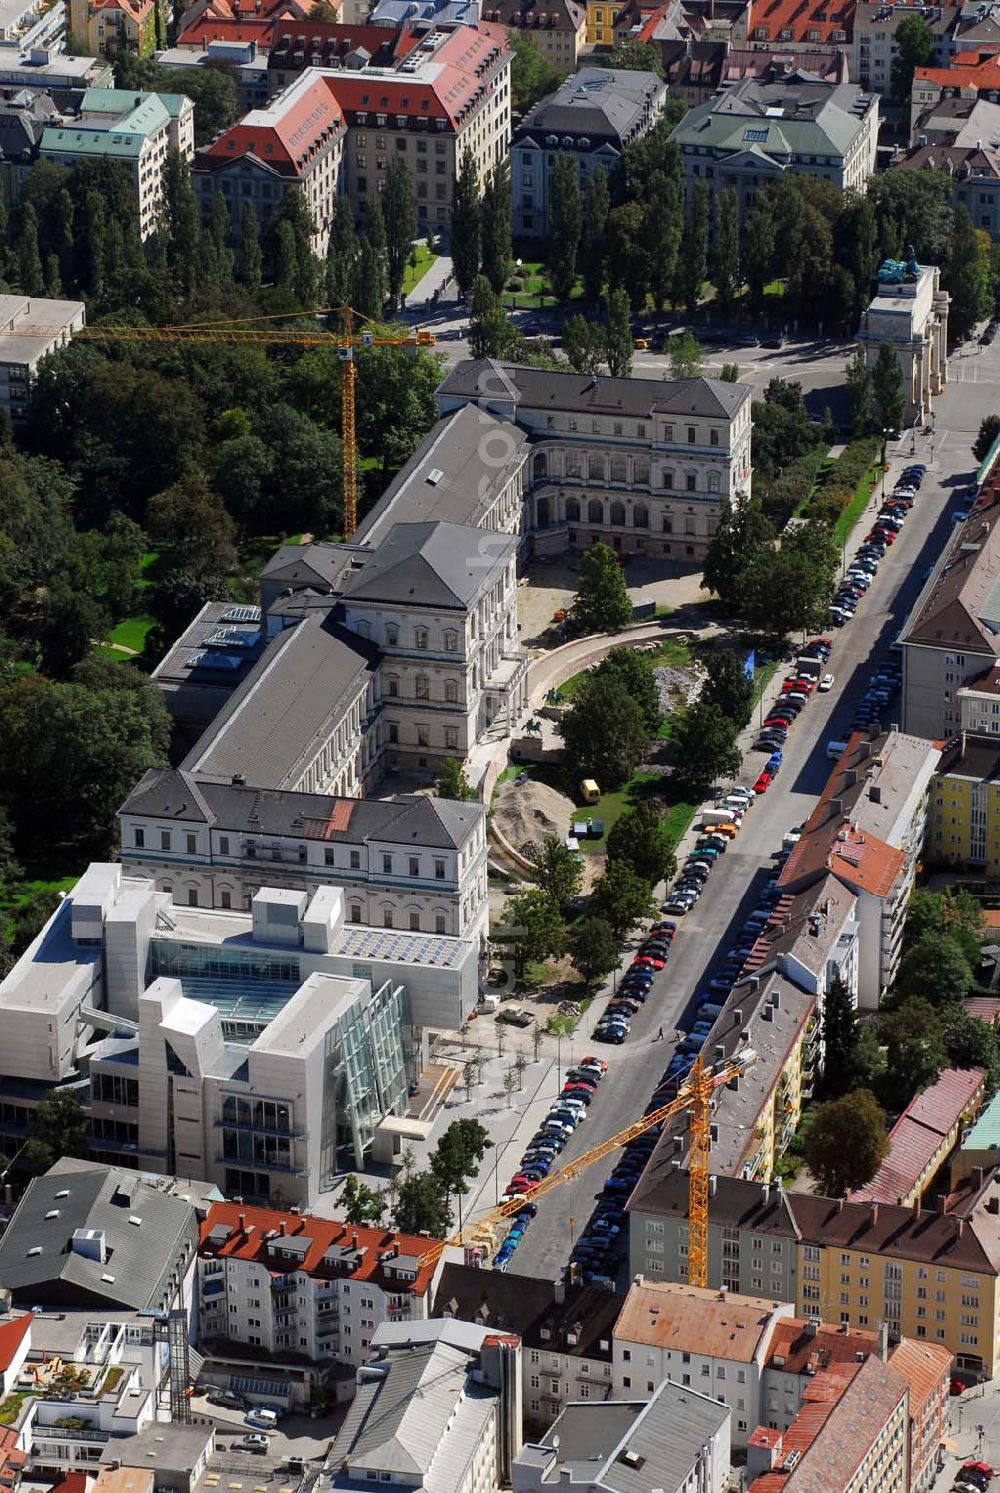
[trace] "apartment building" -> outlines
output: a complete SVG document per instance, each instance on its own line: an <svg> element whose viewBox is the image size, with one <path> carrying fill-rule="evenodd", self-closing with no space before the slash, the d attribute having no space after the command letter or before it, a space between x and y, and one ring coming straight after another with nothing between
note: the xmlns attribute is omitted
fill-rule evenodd
<svg viewBox="0 0 1000 1493"><path fill-rule="evenodd" d="M467 149L472 154L480 181L507 156L510 138L510 71L512 58L504 26L484 23L459 27L451 32L433 31L394 69L344 70L331 77L331 86L348 123L343 187L358 218L363 218L367 199L381 192L390 157L405 163L414 189L420 234L442 231L449 223L453 186Z"/></svg>
<svg viewBox="0 0 1000 1493"><path fill-rule="evenodd" d="M518 126L511 145L511 177L513 222L515 236L545 238L548 231L548 208L551 177L557 161L568 155L577 168L581 189L599 168L609 178L615 174L625 149L653 129L663 112L667 94L666 84L655 73L586 67L568 77L554 94L534 105Z"/></svg>
<svg viewBox="0 0 1000 1493"><path fill-rule="evenodd" d="M654 1481L660 1493L722 1493L730 1486L730 1411L726 1405L704 1393L663 1380L650 1397L596 1404L586 1401L568 1404L539 1443L525 1443L515 1459L512 1471L513 1493L548 1493L549 1489L570 1486L578 1493L638 1493L637 1474Z"/></svg>
<svg viewBox="0 0 1000 1493"><path fill-rule="evenodd" d="M792 57L795 65L801 66L800 54L820 45L846 48L850 38L854 6L851 0L837 0L832 6L824 0L777 0L766 8L747 6L748 41L752 48L779 48Z"/></svg>
<svg viewBox="0 0 1000 1493"><path fill-rule="evenodd" d="M273 23L273 32L267 48L268 89L271 95L279 94L308 67L363 70L367 68L390 69L410 57L427 33L426 27L408 21L393 27L371 23L353 26L342 21L322 21L277 15Z"/></svg>
<svg viewBox="0 0 1000 1493"><path fill-rule="evenodd" d="M1000 102L1000 56L993 43L983 50L958 50L945 64L915 68L911 97L911 139L918 135L917 122L944 100L956 100Z"/></svg>
<svg viewBox="0 0 1000 1493"><path fill-rule="evenodd" d="M688 112L672 135L680 149L689 196L696 180L707 184L713 196L723 189L736 190L742 213L749 211L758 189L786 171L828 181L842 190L864 190L875 169L878 128L878 100L853 84L827 84L797 71L777 82L763 84L749 78Z"/></svg>
<svg viewBox="0 0 1000 1493"><path fill-rule="evenodd" d="M994 1169L1000 1161L1000 1097L995 1096L982 1111L975 1123L962 1133L958 1147L951 1160L950 1175L950 1185L953 1190L959 1189L966 1179L972 1177L977 1188L982 1186L988 1173Z"/></svg>
<svg viewBox="0 0 1000 1493"><path fill-rule="evenodd" d="M120 810L120 857L128 875L149 878L180 905L249 911L263 883L279 878L285 888L311 893L335 885L345 890L346 922L477 939L486 938L486 812L484 806L413 794L380 799L339 798L196 781L189 773L173 769L150 769Z"/></svg>
<svg viewBox="0 0 1000 1493"><path fill-rule="evenodd" d="M357 1394L331 1448L319 1485L333 1493L371 1483L395 1483L402 1471L406 1486L420 1493L447 1488L448 1493L497 1493L510 1482L512 1465L521 1445L521 1348L516 1336L453 1320L438 1319L422 1322L384 1324L373 1333L371 1361L358 1371Z"/></svg>
<svg viewBox="0 0 1000 1493"><path fill-rule="evenodd" d="M424 1321L430 1314L431 1290L440 1266L421 1263L430 1241L377 1227L354 1226L304 1213L247 1207L239 1203L217 1203L201 1223L197 1270L197 1333L200 1344L214 1343L224 1355L230 1343L261 1349L261 1361L287 1353L321 1363L336 1362L356 1369L369 1360L374 1331L385 1322Z"/></svg>
<svg viewBox="0 0 1000 1493"><path fill-rule="evenodd" d="M958 693L991 671L998 659L994 573L1000 546L1000 474L990 473L984 481L969 520L955 525L900 634L903 656L902 729L917 736L947 740L961 728L962 703Z"/></svg>
<svg viewBox="0 0 1000 1493"><path fill-rule="evenodd" d="M953 205L961 204L966 208L976 227L985 230L993 240L1000 238L1000 154L992 144L981 137L975 137L970 143L961 145L944 143L918 145L901 161L895 163L896 169L945 171L951 179Z"/></svg>
<svg viewBox="0 0 1000 1493"><path fill-rule="evenodd" d="M861 1006L876 1008L883 990L892 983L900 958L906 908L926 839L930 786L941 754L937 743L893 728L870 739L856 732L832 772L779 877L779 888L791 894L801 893L830 874L853 894L858 932L858 996Z"/></svg>
<svg viewBox="0 0 1000 1493"><path fill-rule="evenodd" d="M854 10L850 50L851 77L864 89L882 95L890 95L892 91L892 62L898 52L896 37L900 23L913 12L912 6L905 4L884 4L861 0ZM931 68L945 68L954 53L956 37L960 27L962 9L961 5L937 5L922 8L921 15L932 34L934 50L929 64Z"/></svg>
<svg viewBox="0 0 1000 1493"><path fill-rule="evenodd" d="M80 160L107 159L122 162L129 171L137 208L140 238L147 240L157 227L163 194L163 170L169 148L178 150L187 161L192 158L194 145L194 107L191 99L179 94L137 93L131 90L89 88L83 96L79 116L49 126L43 134L39 149L40 158L71 168Z"/></svg>
<svg viewBox="0 0 1000 1493"><path fill-rule="evenodd" d="M529 0L501 0L500 8L485 8L482 20L496 23L514 32L527 34L540 54L562 73L573 73L578 66L586 45L591 39L588 34L588 5L576 0Z"/></svg>
<svg viewBox="0 0 1000 1493"><path fill-rule="evenodd" d="M393 1118L381 1143L389 1156L401 1150L409 1087L426 1061L429 1033L457 1027L477 1002L479 941L346 924L343 891L331 885L313 893L264 887L254 896L251 914L179 906L147 880L124 877L121 865L92 866L0 986L8 1058L0 1066L0 1130L24 1138L38 1103L58 1084L84 1079L81 1096L90 1117L92 1153L141 1170L180 1172L252 1201L306 1206L346 1164L360 1167L383 1122Z"/></svg>
<svg viewBox="0 0 1000 1493"><path fill-rule="evenodd" d="M933 1484L938 1474L942 1443L948 1434L951 1373L951 1353L941 1344L921 1342L906 1338L891 1350L889 1363L907 1382L909 1393L909 1493L922 1493Z"/></svg>
<svg viewBox="0 0 1000 1493"><path fill-rule="evenodd" d="M693 562L703 558L717 525L722 497L735 501L752 490L750 395L748 388L703 378L675 381L624 379L540 370L484 360L462 363L449 372L437 392L442 415L470 403L526 432L529 444L523 525L535 553L552 553L604 541L619 552L665 555Z"/></svg>
<svg viewBox="0 0 1000 1493"><path fill-rule="evenodd" d="M110 59L122 55L149 56L156 46L156 8L154 0L69 0L69 28L73 36L88 52Z"/></svg>
<svg viewBox="0 0 1000 1493"><path fill-rule="evenodd" d="M0 410L5 411L15 426L25 424L29 414L31 381L42 359L70 341L73 332L82 328L86 321L86 309L84 303L2 293L0 297Z"/></svg>
<svg viewBox="0 0 1000 1493"><path fill-rule="evenodd" d="M874 367L884 343L894 346L902 376L904 400L904 425L924 425L929 418L932 398L941 392L947 380L949 295L940 287L940 270L935 266L917 266L911 260L901 282L879 279L874 296L862 318L856 341L864 348L868 367Z"/></svg>
<svg viewBox="0 0 1000 1493"><path fill-rule="evenodd" d="M524 1410L526 1421L535 1428L549 1426L574 1401L606 1401L612 1394L612 1329L621 1308L621 1297L605 1287L503 1274L449 1261L443 1268L435 1293L433 1316L452 1318L515 1334L521 1340L524 1377Z"/></svg>
<svg viewBox="0 0 1000 1493"><path fill-rule="evenodd" d="M221 194L229 209L232 237L238 239L242 207L251 204L264 233L291 189L299 190L310 213L314 227L312 246L318 256L326 254L335 202L341 187L346 121L330 80L312 67L300 73L288 87L263 107L255 108L197 152L192 165L192 181L199 198L203 223L209 221L214 197Z"/></svg>
<svg viewBox="0 0 1000 1493"><path fill-rule="evenodd" d="M910 1205L919 1203L957 1144L964 1131L976 1119L985 1095L985 1070L975 1067L942 1069L934 1083L915 1097L902 1113L889 1134L890 1150L877 1171L868 1183L848 1195L851 1202L883 1202Z"/></svg>
<svg viewBox="0 0 1000 1493"><path fill-rule="evenodd" d="M819 1374L808 1386L801 1414L784 1434L760 1428L748 1449L747 1474L749 1493L808 1493L821 1489L843 1489L845 1493L865 1493L876 1488L882 1493L907 1493L910 1488L908 1444L909 1388L905 1376L873 1354L862 1363L840 1364Z"/></svg>
<svg viewBox="0 0 1000 1493"><path fill-rule="evenodd" d="M759 1281L768 1298L795 1302L797 1316L816 1314L855 1328L872 1328L885 1321L891 1335L944 1345L963 1369L989 1376L995 1370L998 1317L997 1277L1000 1270L1000 1184L991 1179L948 1212L880 1203L855 1203L790 1192L771 1184L719 1177L713 1184L709 1229L709 1288L718 1289L729 1279ZM680 1168L660 1177L655 1188L638 1189L630 1200L630 1271L654 1270L658 1279L683 1283L687 1273L688 1210L686 1173Z"/></svg>
<svg viewBox="0 0 1000 1493"><path fill-rule="evenodd" d="M932 787L926 854L934 861L992 875L1000 868L1000 740L991 733L995 723L989 719L990 736L963 731L944 748ZM967 702L963 701L961 709L965 712ZM970 708L975 708L974 701L968 701Z"/></svg>
<svg viewBox="0 0 1000 1493"><path fill-rule="evenodd" d="M639 1275L630 1288L613 1333L613 1383L615 1399L629 1399L634 1392L651 1395L665 1378L727 1404L732 1414L731 1433L733 1447L745 1447L757 1420L761 1383L769 1342L778 1322L793 1315L790 1304L674 1283L647 1281Z"/></svg>

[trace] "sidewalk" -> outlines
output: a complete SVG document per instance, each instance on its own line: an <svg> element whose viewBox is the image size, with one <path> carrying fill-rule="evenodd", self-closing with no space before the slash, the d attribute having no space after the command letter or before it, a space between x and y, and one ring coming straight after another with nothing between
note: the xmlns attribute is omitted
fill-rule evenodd
<svg viewBox="0 0 1000 1493"><path fill-rule="evenodd" d="M442 253L434 259L426 272L406 297L406 309L410 311L433 304L434 293L439 292L438 303L454 297L454 283L446 288L446 282L451 280L453 271L451 257Z"/></svg>

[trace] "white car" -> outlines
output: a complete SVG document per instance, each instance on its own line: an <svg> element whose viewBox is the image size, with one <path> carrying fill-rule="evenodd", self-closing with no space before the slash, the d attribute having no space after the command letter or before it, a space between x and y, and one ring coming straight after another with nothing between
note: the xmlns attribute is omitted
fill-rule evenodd
<svg viewBox="0 0 1000 1493"><path fill-rule="evenodd" d="M817 687L819 692L824 693L829 692L834 683L835 676L831 673L828 673L821 678Z"/></svg>

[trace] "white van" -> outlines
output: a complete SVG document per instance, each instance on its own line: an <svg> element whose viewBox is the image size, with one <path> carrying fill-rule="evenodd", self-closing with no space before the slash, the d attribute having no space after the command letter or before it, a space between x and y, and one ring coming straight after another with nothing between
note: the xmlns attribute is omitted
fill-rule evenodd
<svg viewBox="0 0 1000 1493"><path fill-rule="evenodd" d="M271 1431L277 1429L279 1418L278 1413L273 1409L261 1406L255 1406L245 1417L247 1424L260 1430Z"/></svg>

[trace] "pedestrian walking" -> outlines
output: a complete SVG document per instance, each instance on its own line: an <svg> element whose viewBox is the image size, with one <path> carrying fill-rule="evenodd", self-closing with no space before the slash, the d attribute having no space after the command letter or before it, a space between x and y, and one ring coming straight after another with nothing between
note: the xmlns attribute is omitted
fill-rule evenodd
<svg viewBox="0 0 1000 1493"><path fill-rule="evenodd" d="M657 1036L652 1040L656 1041L663 1040L664 1034L663 1027L661 1026L658 1031Z"/></svg>

